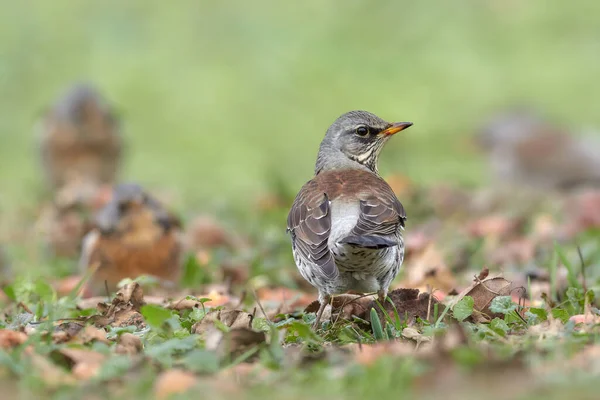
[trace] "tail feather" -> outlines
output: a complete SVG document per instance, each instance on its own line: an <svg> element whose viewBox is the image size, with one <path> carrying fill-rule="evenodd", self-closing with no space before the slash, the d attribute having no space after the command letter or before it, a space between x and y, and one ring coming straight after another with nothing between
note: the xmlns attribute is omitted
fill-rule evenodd
<svg viewBox="0 0 600 400"><path fill-rule="evenodd" d="M395 240L388 237L378 236L371 236L363 235L359 236L355 235L351 235L344 238L339 241L339 243L344 243L349 244L353 246L361 247L371 249L380 249L397 246L398 242Z"/></svg>

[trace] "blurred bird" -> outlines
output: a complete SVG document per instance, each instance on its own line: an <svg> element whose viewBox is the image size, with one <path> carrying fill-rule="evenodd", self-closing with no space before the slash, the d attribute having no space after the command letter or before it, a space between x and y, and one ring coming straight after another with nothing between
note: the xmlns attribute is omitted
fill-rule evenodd
<svg viewBox="0 0 600 400"><path fill-rule="evenodd" d="M110 200L111 188L106 185L99 187L92 183L86 184L77 182L63 187L59 190L52 202L45 206L36 224L36 229L41 235L46 247L52 256L74 258L80 255L82 238L92 229L93 215Z"/></svg>
<svg viewBox="0 0 600 400"><path fill-rule="evenodd" d="M562 190L580 186L600 185L600 142L598 138L574 136L533 113L523 110L504 114L494 118L479 132L477 140L488 156L492 173L501 181L512 184L518 184L540 189L557 189Z"/></svg>
<svg viewBox="0 0 600 400"><path fill-rule="evenodd" d="M37 127L42 167L49 185L53 189L59 188L74 180L89 181L99 184L114 183L122 155L122 141L117 120L112 110L95 88L88 84L76 84L67 91L46 114Z"/></svg>
<svg viewBox="0 0 600 400"><path fill-rule="evenodd" d="M300 272L305 279L318 289L320 306L314 326L318 327L322 314L332 295L348 291L377 292L379 301L383 303L387 295L389 285L398 273L404 257L404 242L402 236L406 215L403 207L390 187L378 174L377 163L379 154L384 145L394 134L411 126L410 122L389 123L366 111L351 111L338 118L329 128L320 146L315 169L315 177L303 186L294 201L288 217L287 228L291 236L294 259Z"/></svg>
<svg viewBox="0 0 600 400"><path fill-rule="evenodd" d="M177 282L180 272L180 264L182 251L181 226L177 218L165 210L161 204L142 189L138 184L119 184L114 190L112 199L98 214L95 221L95 227L84 239L80 265L82 269L96 269L91 278L90 290L97 294L103 292L105 282L110 290L114 290L121 280L127 278L136 278L142 275L149 275L158 278L163 282Z"/></svg>

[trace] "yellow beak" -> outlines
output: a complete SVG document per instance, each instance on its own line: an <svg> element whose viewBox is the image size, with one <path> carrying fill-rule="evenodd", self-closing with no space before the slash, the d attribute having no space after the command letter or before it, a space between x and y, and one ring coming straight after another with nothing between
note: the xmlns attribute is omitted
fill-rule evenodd
<svg viewBox="0 0 600 400"><path fill-rule="evenodd" d="M379 133L382 135L392 135L396 134L396 133L408 128L414 124L410 122L394 122L396 123L392 123L389 127Z"/></svg>

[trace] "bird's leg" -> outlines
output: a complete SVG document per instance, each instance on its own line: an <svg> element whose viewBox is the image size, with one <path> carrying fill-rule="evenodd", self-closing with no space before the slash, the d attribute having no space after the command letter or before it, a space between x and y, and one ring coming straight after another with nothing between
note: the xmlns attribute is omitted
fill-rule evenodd
<svg viewBox="0 0 600 400"><path fill-rule="evenodd" d="M319 295L319 299L320 307L317 313L315 321L313 325L314 330L318 329L322 315L327 305L330 301L330 299L331 299L329 295L325 295L320 293Z"/></svg>
<svg viewBox="0 0 600 400"><path fill-rule="evenodd" d="M380 302L381 306L385 306L385 302L387 297L387 289L379 289L377 293L379 304Z"/></svg>

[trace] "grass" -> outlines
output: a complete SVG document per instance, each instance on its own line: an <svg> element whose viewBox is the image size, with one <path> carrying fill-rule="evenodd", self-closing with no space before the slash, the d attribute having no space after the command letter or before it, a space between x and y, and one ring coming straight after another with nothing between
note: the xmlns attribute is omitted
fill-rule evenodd
<svg viewBox="0 0 600 400"><path fill-rule="evenodd" d="M135 180L152 189L168 191L172 206L187 220L202 210L221 216L230 227L254 238L249 288L264 281L292 287L290 244L284 233L286 207L256 214L253 199L270 189L292 194L310 177L318 145L328 125L340 114L351 109L366 109L390 120L410 120L416 125L389 143L379 165L383 175L401 174L422 185L485 186L487 182L483 161L469 139L488 115L513 104L533 104L559 123L578 129L600 125L597 105L600 26L597 22L600 4L592 1L562 2L558 0L421 2L307 1L295 4L270 1L180 2L175 5L157 1L49 2L32 0L5 4L0 19L0 207L0 242L6 242L17 275L4 290L9 296L0 325L12 329L24 328L19 319L23 314L53 331L48 321L81 315L75 296L59 297L47 281L74 268L73 260L48 260L37 244L32 228L43 191L36 156L32 125L63 88L75 80L92 80L103 90L122 116L127 147L123 180ZM114 344L57 344L45 334L30 335L27 344L0 351L4 392L35 398L47 393L63 400L93 394L99 397L148 398L161 371L175 367L197 372L197 385L207 396L258 399L277 393L280 398L351 398L431 395L536 399L585 398L596 394L597 371L593 358L587 368L569 362L599 344L597 325L576 328L568 319L587 310L598 295L598 233L592 232L578 241L547 248L531 262L551 272L550 301L519 320L513 310L487 324L461 322L467 341L429 359L418 352L393 354L397 347L365 364L332 345L366 346L375 342L407 344L400 316L380 320L373 328L355 320L316 334L310 332L311 315L286 315L274 326L259 315L252 326L264 331L270 341L233 360L204 349L205 341L191 334L192 325L204 318L206 309L175 312L152 306L142 311L150 326L127 328L143 339L145 362L134 368L132 359L114 354ZM60 354L64 348L89 348L109 358L97 377L81 385L52 385L25 351L28 344L69 374L72 367ZM462 299L459 313L441 309L434 325L421 321L416 326L420 335L435 341L455 334L454 326L474 313L470 300ZM483 239L465 244L475 254L467 268L477 272L485 264ZM197 287L212 280L190 263L185 287ZM259 356L251 374L226 375L236 369L231 365L254 355ZM589 288L582 287L576 244L582 245ZM412 217L428 198L407 205L411 228L428 215ZM558 288L558 263L568 266L568 288ZM546 318L560 321L560 328L539 330ZM237 390L232 383L246 379L252 384ZM107 326L108 335L119 336L124 330ZM296 347L312 355L299 357Z"/></svg>
<svg viewBox="0 0 600 400"><path fill-rule="evenodd" d="M327 126L340 114L351 109L366 109L392 120L410 120L416 124L384 152L382 172L400 171L418 182L450 181L471 184L481 182L484 176L477 156L469 147L467 139L487 114L513 103L532 103L552 115L559 122L578 127L600 125L594 102L600 88L595 75L600 58L596 42L600 29L594 17L600 10L594 2L565 3L558 1L461 1L457 3L419 2L384 2L377 5L362 1L306 2L292 6L267 1L216 3L184 1L173 7L157 2L116 2L86 3L29 1L4 7L1 39L0 90L5 94L0 101L0 173L2 210L10 211L39 186L31 128L40 112L73 80L88 79L97 83L116 104L124 119L128 150L124 178L176 191L181 205L205 209L243 206L247 195L261 192L269 175L275 173L295 188L310 177L317 146Z"/></svg>

